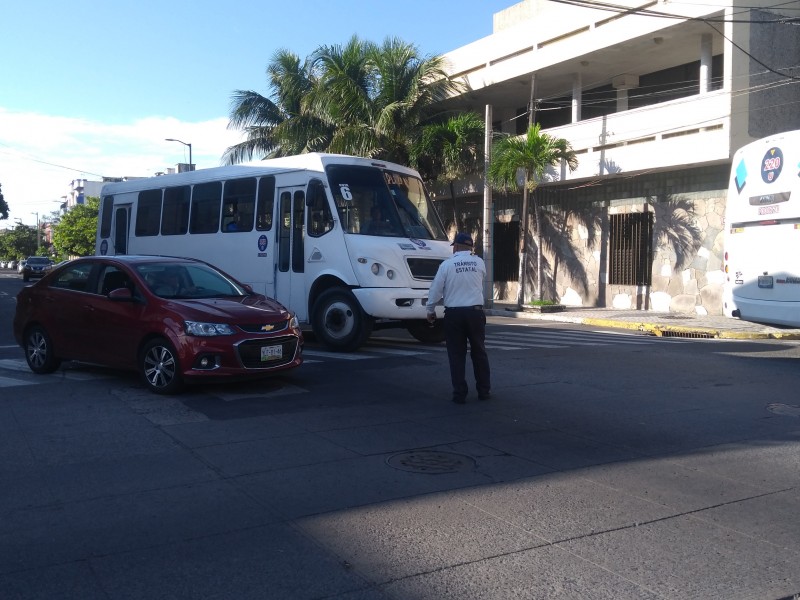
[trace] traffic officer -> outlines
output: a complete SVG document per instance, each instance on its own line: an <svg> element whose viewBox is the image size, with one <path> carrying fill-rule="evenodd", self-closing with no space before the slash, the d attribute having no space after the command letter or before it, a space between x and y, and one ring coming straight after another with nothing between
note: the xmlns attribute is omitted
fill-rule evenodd
<svg viewBox="0 0 800 600"><path fill-rule="evenodd" d="M483 289L486 272L484 261L473 253L473 239L469 234L461 232L456 234L452 247L453 255L441 264L431 285L427 301L427 319L430 324L436 320L435 305L443 303L445 307L444 328L453 391L452 402L464 404L468 389L465 377L465 367L468 341L479 400L490 400L490 368L485 345L485 329L486 319L483 309Z"/></svg>

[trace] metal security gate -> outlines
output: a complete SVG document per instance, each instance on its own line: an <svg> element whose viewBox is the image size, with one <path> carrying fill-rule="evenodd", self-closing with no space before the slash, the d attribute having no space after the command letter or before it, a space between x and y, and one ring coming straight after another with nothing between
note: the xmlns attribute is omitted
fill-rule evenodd
<svg viewBox="0 0 800 600"><path fill-rule="evenodd" d="M609 215L610 227L609 272L609 283L619 285L652 285L652 264L653 256L652 240L653 226L653 213L640 213L618 214Z"/></svg>

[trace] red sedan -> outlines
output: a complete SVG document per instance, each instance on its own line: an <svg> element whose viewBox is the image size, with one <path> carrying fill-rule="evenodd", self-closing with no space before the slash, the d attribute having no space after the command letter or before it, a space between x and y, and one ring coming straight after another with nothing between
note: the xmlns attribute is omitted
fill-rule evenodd
<svg viewBox="0 0 800 600"><path fill-rule="evenodd" d="M258 377L276 371L294 368L302 363L303 338L296 317L278 302L259 294L207 263L190 259L147 256L97 256L76 259L60 265L36 283L23 289L18 295L13 327L16 340L23 348L30 369L37 373L51 373L58 368L62 360L73 360L138 371L147 387L156 393L170 394L179 392L185 383L222 379Z"/></svg>

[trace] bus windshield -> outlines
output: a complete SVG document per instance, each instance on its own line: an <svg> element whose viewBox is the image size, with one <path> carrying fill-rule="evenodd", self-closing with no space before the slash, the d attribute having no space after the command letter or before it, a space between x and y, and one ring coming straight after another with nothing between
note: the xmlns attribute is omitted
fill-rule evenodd
<svg viewBox="0 0 800 600"><path fill-rule="evenodd" d="M330 165L326 169L339 218L346 233L364 235L384 236L446 241L447 237L441 222L420 180L411 175L374 167L342 165Z"/></svg>

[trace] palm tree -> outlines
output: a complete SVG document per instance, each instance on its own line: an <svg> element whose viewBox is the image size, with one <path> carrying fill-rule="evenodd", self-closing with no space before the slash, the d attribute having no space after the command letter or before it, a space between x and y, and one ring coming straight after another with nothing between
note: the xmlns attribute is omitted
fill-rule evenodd
<svg viewBox="0 0 800 600"><path fill-rule="evenodd" d="M552 168L564 161L571 171L577 168L578 161L567 140L554 137L540 131L539 123L530 126L525 137L502 135L492 145L491 160L488 171L488 182L495 187L507 190L520 188L517 181L519 171L523 171L523 204L521 217L519 283L517 304L520 308L524 304L525 267L527 263L528 195L534 192L540 181L544 179L548 168ZM542 300L541 269L541 226L538 206L534 194L533 205L536 225L537 245L537 289L538 299Z"/></svg>
<svg viewBox="0 0 800 600"><path fill-rule="evenodd" d="M232 99L229 129L243 129L246 135L246 140L227 149L223 157L224 164L236 164L256 157L263 158L289 155L326 148L333 133L318 120L308 116L302 109L303 100L317 82L308 61L303 62L294 54L286 50L278 50L267 68L269 85L271 92L269 99L254 91L236 89Z"/></svg>
<svg viewBox="0 0 800 600"><path fill-rule="evenodd" d="M483 161L484 123L482 118L474 113L468 112L452 116L446 122L432 124L424 127L421 135L411 149L410 164L417 169L426 181L440 181L448 184L453 202L454 225L458 231L460 227L457 214L454 182L464 178L483 169Z"/></svg>
<svg viewBox="0 0 800 600"><path fill-rule="evenodd" d="M355 36L344 46L321 46L304 63L287 51L280 51L268 67L270 99L253 92L235 91L229 127L245 129L247 141L226 150L225 158L231 164L260 154L266 157L312 151L324 151L358 155L408 164L412 146L421 134L421 127L442 118L433 107L461 88L447 76L442 56L422 57L414 46L391 37L381 45L363 41Z"/></svg>

